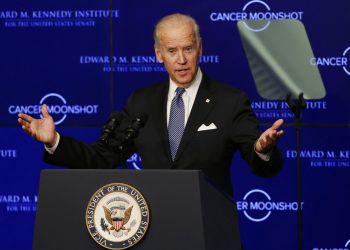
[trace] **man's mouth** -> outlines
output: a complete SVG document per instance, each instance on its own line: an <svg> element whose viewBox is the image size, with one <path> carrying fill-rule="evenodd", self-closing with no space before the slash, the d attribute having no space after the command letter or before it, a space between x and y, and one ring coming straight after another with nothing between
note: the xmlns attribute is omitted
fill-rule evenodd
<svg viewBox="0 0 350 250"><path fill-rule="evenodd" d="M190 70L188 69L180 69L175 71L178 72L180 75L185 74Z"/></svg>

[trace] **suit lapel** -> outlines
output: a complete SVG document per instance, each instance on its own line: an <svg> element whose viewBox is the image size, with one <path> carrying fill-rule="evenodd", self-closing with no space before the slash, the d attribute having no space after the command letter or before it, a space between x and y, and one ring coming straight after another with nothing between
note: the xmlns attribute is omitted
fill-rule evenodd
<svg viewBox="0 0 350 250"><path fill-rule="evenodd" d="M194 135L197 133L197 130L215 105L215 98L213 97L214 89L209 79L203 74L202 81L199 88L188 120L186 126L176 157L174 163L179 158L184 151ZM168 148L169 150L169 143Z"/></svg>
<svg viewBox="0 0 350 250"><path fill-rule="evenodd" d="M172 162L169 144L167 125L167 100L169 85L169 81L167 81L162 84L163 88L161 89L160 100L158 100L155 104L155 117L159 117L159 119L155 119L156 126L156 131L159 131L162 143L162 147L169 161L169 165Z"/></svg>

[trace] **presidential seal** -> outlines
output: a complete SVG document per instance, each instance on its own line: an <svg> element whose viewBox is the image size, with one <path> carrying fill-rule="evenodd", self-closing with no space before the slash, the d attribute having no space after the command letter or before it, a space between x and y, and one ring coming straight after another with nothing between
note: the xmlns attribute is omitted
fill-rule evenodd
<svg viewBox="0 0 350 250"><path fill-rule="evenodd" d="M129 185L121 183L111 183L101 188L93 194L87 206L86 213L86 226L92 238L101 246L108 249L126 249L138 243L145 236L149 223L149 210L146 201L140 192L135 188Z"/></svg>

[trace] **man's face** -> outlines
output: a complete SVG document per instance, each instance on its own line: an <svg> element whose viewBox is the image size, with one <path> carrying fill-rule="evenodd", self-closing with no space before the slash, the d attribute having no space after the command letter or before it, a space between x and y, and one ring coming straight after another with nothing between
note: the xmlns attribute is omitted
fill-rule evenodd
<svg viewBox="0 0 350 250"><path fill-rule="evenodd" d="M171 79L180 87L187 87L189 83L191 83L197 73L199 58L202 52L201 42L197 41L196 38L195 33L191 24L185 24L185 25L161 30L159 38L159 46L154 49L159 62L163 63Z"/></svg>

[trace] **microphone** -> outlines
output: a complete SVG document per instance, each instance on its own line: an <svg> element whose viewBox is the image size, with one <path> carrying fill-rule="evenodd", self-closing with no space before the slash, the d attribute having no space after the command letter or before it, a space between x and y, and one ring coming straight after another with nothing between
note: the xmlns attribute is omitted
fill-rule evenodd
<svg viewBox="0 0 350 250"><path fill-rule="evenodd" d="M130 158L128 147L132 144L132 140L136 138L138 134L139 129L143 127L147 121L148 117L146 113L141 113L135 117L124 131L122 140L120 141L120 145L118 146L118 150L120 157L121 161L121 165L123 168L127 168L126 161L129 156Z"/></svg>
<svg viewBox="0 0 350 250"><path fill-rule="evenodd" d="M100 139L100 140L106 144L108 144L108 140L111 135L114 131L120 124L122 120L123 116L120 112L113 111L110 116L108 120L107 124L105 124L102 131L102 135Z"/></svg>
<svg viewBox="0 0 350 250"><path fill-rule="evenodd" d="M143 127L146 123L148 119L148 117L146 113L141 113L133 119L131 123L127 128L124 133L125 137L124 138L124 142L128 142L131 140L132 140L137 137L139 129Z"/></svg>

